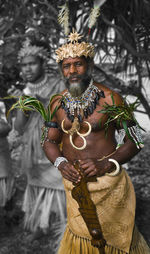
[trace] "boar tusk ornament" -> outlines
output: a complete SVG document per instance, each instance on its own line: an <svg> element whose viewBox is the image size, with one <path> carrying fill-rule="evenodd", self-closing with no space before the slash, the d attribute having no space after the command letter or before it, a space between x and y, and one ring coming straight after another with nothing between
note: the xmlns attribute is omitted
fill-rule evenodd
<svg viewBox="0 0 150 254"><path fill-rule="evenodd" d="M83 150L86 146L86 139L80 135L78 135L82 138L83 142L83 146L79 147L78 147L73 144L72 135L69 136L69 137L71 145L76 149L79 150Z"/></svg>
<svg viewBox="0 0 150 254"><path fill-rule="evenodd" d="M85 133L81 133L79 132L80 128L80 124L78 119L76 116L72 125L71 129L67 130L66 131L64 127L64 123L65 119L64 118L61 124L61 127L64 133L71 135L69 137L69 139L71 144L74 148L78 150L82 150L86 147L87 143L85 138L83 137L85 137L91 133L91 126L89 122L85 121L83 122L87 124L89 128L87 132ZM72 135L76 133L83 141L83 146L79 147L78 147L74 145L72 137L74 136Z"/></svg>

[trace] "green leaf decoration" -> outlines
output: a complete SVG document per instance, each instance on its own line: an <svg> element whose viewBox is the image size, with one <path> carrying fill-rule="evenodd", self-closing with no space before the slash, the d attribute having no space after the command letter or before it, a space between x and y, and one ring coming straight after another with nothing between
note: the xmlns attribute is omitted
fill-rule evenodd
<svg viewBox="0 0 150 254"><path fill-rule="evenodd" d="M129 138L133 141L134 141L130 134L128 130L127 122L124 120L123 119L122 124L124 129Z"/></svg>
<svg viewBox="0 0 150 254"><path fill-rule="evenodd" d="M114 99L113 94L111 94L111 98L113 103L114 106L115 104L115 103Z"/></svg>
<svg viewBox="0 0 150 254"><path fill-rule="evenodd" d="M112 105L110 105L107 103L106 102L103 106L103 109L99 111L97 111L98 113L107 114L108 118L104 125L105 125L105 129L106 135L108 130L109 125L112 121L116 121L116 125L119 127L122 125L126 133L131 140L133 140L128 130L128 126L127 123L129 122L133 122L133 123L138 125L138 127L144 131L145 131L139 124L135 118L134 116L134 112L136 109L140 104L140 102L138 98L132 103L126 103L125 101L121 104L123 105L115 105L115 103L113 95L111 93ZM101 123L103 117L100 120Z"/></svg>
<svg viewBox="0 0 150 254"><path fill-rule="evenodd" d="M47 121L51 121L55 114L59 108L61 106L56 106L53 112L51 112L51 104L53 100L56 96L61 96L62 99L62 96L64 95L58 94L56 94L52 96L51 97L49 101L49 104L47 110L47 117L48 115ZM60 102L61 99L59 101Z"/></svg>
<svg viewBox="0 0 150 254"><path fill-rule="evenodd" d="M99 126L101 129L101 125L102 119L99 119Z"/></svg>
<svg viewBox="0 0 150 254"><path fill-rule="evenodd" d="M16 109L20 109L26 114L27 111L35 111L39 112L44 120L48 122L51 121L59 107L60 106L56 106L53 112L51 112L51 104L54 98L54 97L59 96L63 96L60 94L55 94L50 98L48 107L46 109L44 106L39 100L33 97L25 95L17 97L13 96L6 97L8 98L6 99L13 98L11 97L18 99L18 101L12 105L12 106L9 110L7 114L7 118L8 116L12 110Z"/></svg>

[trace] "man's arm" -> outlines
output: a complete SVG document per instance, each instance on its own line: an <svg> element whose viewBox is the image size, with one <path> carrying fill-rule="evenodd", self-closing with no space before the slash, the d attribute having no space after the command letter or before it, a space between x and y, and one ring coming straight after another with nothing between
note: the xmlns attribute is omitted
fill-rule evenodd
<svg viewBox="0 0 150 254"><path fill-rule="evenodd" d="M11 129L11 126L8 122L6 118L6 112L5 105L4 103L0 101L0 137L4 137L7 136Z"/></svg>
<svg viewBox="0 0 150 254"><path fill-rule="evenodd" d="M131 126L134 126L135 124L134 122L126 120L126 125L128 129L128 133L129 131L130 132L132 138L136 138L131 140L123 128L123 125L121 120L119 125L116 118L114 122L114 123L116 127L117 131L118 129L122 129L124 132L124 139L123 137L124 144L122 144L118 149L117 147L116 153L115 153L110 157L113 159L117 160L117 162L121 165L128 162L129 161L137 154L138 154L141 149L137 145L135 142L137 138L136 135L136 133L134 133L132 134L129 130ZM113 95L114 99L114 104L118 106L125 102L121 96L117 93L114 93Z"/></svg>
<svg viewBox="0 0 150 254"><path fill-rule="evenodd" d="M114 170L114 166L115 166L113 162L109 161L109 159L111 159L115 160L121 165L128 162L129 161L141 150L141 148L137 146L137 145L134 141L129 138L127 134L124 137L124 144L122 145L118 148L116 150L113 154L108 157L103 159L104 160L93 160L87 159L89 160L80 161L81 167L86 170L84 172L87 177L95 175L100 176L110 172ZM123 103L123 99L122 98L119 94L115 93L113 93L112 92L115 105L120 105ZM116 118L113 122L114 126L116 126L116 130L118 128L120 129L123 128L122 124L120 121L120 126L118 126L117 121L117 119ZM112 105L112 100L109 91L109 95L107 96L107 100L106 102L111 105ZM132 126L133 124L134 123L129 123L129 126ZM108 127L111 128L111 125Z"/></svg>
<svg viewBox="0 0 150 254"><path fill-rule="evenodd" d="M80 163L81 167L84 169L84 173L87 177L94 176L102 176L106 173L110 173L110 172L114 171L114 166L115 166L113 162L109 161L109 159L113 159L115 160L121 165L130 161L130 160L141 150L136 147L136 144L129 139L127 137L127 139L124 144L117 149L113 154L104 159L99 161L99 159L95 160L91 159L81 160Z"/></svg>
<svg viewBox="0 0 150 254"><path fill-rule="evenodd" d="M43 149L48 159L54 164L56 160L56 159L64 157L63 156L63 154L60 148L61 141L62 137L63 134L62 134L61 130L60 130L53 128L49 128L47 137L43 145ZM79 182L81 178L79 174L72 164L68 161L63 160L59 165L58 168L59 169L63 177L72 182ZM66 158L65 158L66 160L68 159Z"/></svg>
<svg viewBox="0 0 150 254"><path fill-rule="evenodd" d="M119 147L113 155L108 158L107 157L107 162L109 158L116 160L120 165L124 164L130 161L133 157L139 153L141 149L138 149L135 143L127 137L127 134L125 137L125 143ZM108 172L110 172L112 168L112 166L115 166L110 164L110 166L108 166Z"/></svg>
<svg viewBox="0 0 150 254"><path fill-rule="evenodd" d="M60 149L61 145L63 145L62 142L63 133L59 125L57 118L58 113L59 109L58 109L53 117L52 122L56 123L54 124L59 128L53 128L53 123L52 125L48 130L47 137L45 137L45 140L43 144L43 149L48 159L54 164L55 164L56 160L60 161L60 162L57 168L59 169L63 177L70 181L74 182L78 182L80 179L79 173L77 171L72 164L72 163L67 160L67 158L64 158L63 155L62 149ZM52 104L51 102L51 112L54 112L55 109L59 104L60 97L56 97L53 100ZM61 159L65 159L66 160L61 160ZM60 160L58 159L61 158Z"/></svg>
<svg viewBox="0 0 150 254"><path fill-rule="evenodd" d="M48 133L46 137L45 136L45 140L43 145L43 149L48 159L54 164L55 160L59 157L62 157L63 156L60 149L61 137L61 131L55 128L50 127L49 129L48 127Z"/></svg>
<svg viewBox="0 0 150 254"><path fill-rule="evenodd" d="M11 126L7 123L9 122L3 121L5 120L0 118L0 137L6 137L10 131L11 130Z"/></svg>

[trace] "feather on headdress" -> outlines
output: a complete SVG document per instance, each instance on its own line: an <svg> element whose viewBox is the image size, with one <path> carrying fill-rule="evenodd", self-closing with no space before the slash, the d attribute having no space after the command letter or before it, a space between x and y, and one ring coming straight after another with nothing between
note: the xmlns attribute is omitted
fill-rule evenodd
<svg viewBox="0 0 150 254"><path fill-rule="evenodd" d="M107 1L105 0L95 0L94 2L94 6L91 10L88 23L89 30L91 30L91 28L95 25L96 21L100 14L100 7Z"/></svg>
<svg viewBox="0 0 150 254"><path fill-rule="evenodd" d="M69 33L69 10L67 2L62 6L60 6L60 10L58 16L58 20L59 24L63 26L64 27L64 31L65 35L68 35Z"/></svg>

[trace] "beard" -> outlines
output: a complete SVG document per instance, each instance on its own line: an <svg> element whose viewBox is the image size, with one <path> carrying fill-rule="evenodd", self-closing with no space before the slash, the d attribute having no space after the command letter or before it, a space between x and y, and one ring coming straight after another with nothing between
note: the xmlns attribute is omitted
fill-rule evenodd
<svg viewBox="0 0 150 254"><path fill-rule="evenodd" d="M91 71L90 72L88 67L88 70L82 75L73 74L68 77L69 78L64 77L65 85L68 90L72 96L73 97L81 97L84 92L88 87L91 79L92 78ZM71 77L72 78L77 78L81 80L80 82L70 82Z"/></svg>

